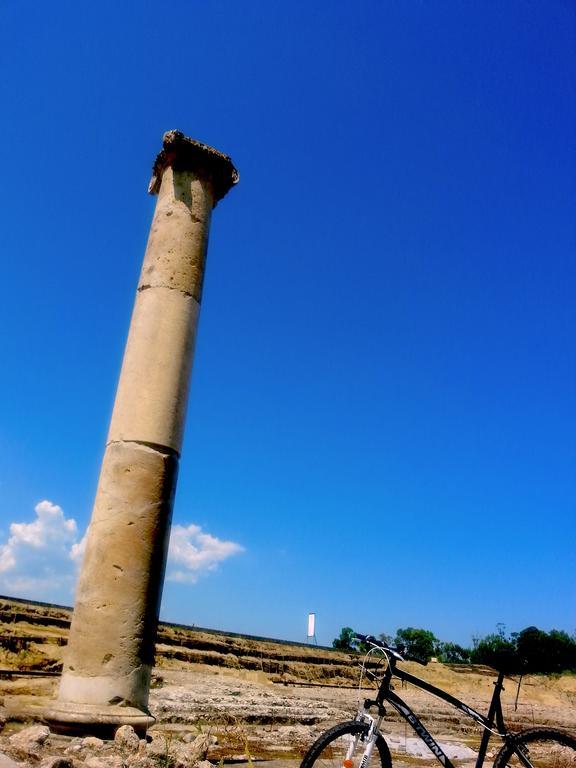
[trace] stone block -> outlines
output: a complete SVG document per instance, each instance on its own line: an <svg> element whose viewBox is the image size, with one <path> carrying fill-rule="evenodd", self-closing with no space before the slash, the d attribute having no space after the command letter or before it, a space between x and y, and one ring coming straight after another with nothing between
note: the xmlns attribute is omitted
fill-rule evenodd
<svg viewBox="0 0 576 768"><path fill-rule="evenodd" d="M195 334L199 310L198 302L189 295L166 288L151 288L138 294L135 305L107 441L138 441L166 447L180 453L195 341Z"/></svg>
<svg viewBox="0 0 576 768"><path fill-rule="evenodd" d="M209 181L199 178L193 171L174 171L169 166L164 173L149 237L139 282L139 290L151 287L163 287L183 292L193 297L200 303L201 297L206 254L213 201L213 193Z"/></svg>
<svg viewBox="0 0 576 768"><path fill-rule="evenodd" d="M103 464L85 553L83 570L79 581L67 655L60 686L60 694L66 701L90 704L98 703L142 707L147 705L150 676L154 655L154 637L150 629L157 623L178 461L175 456L133 443L114 443L108 447Z"/></svg>

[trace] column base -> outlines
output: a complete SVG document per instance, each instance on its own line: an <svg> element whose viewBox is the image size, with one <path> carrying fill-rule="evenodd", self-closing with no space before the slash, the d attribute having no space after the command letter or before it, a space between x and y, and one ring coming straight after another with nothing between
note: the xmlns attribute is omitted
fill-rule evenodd
<svg viewBox="0 0 576 768"><path fill-rule="evenodd" d="M42 718L54 732L97 735L101 737L112 736L117 728L123 725L131 725L139 736L143 737L148 729L155 723L156 719L148 712L135 707L127 706L95 704L85 704L70 702L62 702L54 701L42 711Z"/></svg>

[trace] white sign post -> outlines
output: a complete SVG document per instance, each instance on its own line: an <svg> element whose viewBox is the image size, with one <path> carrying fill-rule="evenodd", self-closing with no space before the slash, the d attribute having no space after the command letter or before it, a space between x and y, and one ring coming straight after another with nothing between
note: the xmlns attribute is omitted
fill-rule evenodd
<svg viewBox="0 0 576 768"><path fill-rule="evenodd" d="M315 632L315 625L316 613L309 613L308 618L308 624L307 637L309 642L313 640L317 644Z"/></svg>

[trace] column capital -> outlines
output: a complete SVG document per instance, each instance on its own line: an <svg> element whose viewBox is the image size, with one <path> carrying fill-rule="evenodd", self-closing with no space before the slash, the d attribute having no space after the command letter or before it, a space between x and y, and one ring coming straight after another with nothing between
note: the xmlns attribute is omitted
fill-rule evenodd
<svg viewBox="0 0 576 768"><path fill-rule="evenodd" d="M163 137L163 148L157 156L153 168L152 176L148 189L150 195L159 193L163 172L170 165L174 170L187 171L197 171L208 177L212 183L214 195L214 204L225 196L232 186L238 182L239 174L232 162L230 157L209 146L184 135L181 131L172 130L165 133Z"/></svg>

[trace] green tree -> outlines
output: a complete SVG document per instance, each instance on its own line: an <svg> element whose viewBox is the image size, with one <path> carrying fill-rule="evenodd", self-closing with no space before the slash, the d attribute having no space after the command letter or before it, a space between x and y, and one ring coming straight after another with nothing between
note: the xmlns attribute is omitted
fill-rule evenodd
<svg viewBox="0 0 576 768"><path fill-rule="evenodd" d="M530 626L515 635L516 649L519 660L526 666L526 670L532 672L545 672L549 671L549 656L548 652L549 638L548 634L534 626Z"/></svg>
<svg viewBox="0 0 576 768"><path fill-rule="evenodd" d="M517 656L525 665L527 671L531 672L550 673L559 672L576 668L576 641L565 632L556 630L547 633L534 626L526 628L516 635Z"/></svg>
<svg viewBox="0 0 576 768"><path fill-rule="evenodd" d="M469 663L470 661L471 650L451 642L440 642L437 654L440 662L447 663L457 664L464 663Z"/></svg>
<svg viewBox="0 0 576 768"><path fill-rule="evenodd" d="M398 647L403 646L407 654L417 657L425 661L427 661L438 653L440 642L431 631L423 629L409 627L404 629L398 629L396 635L395 642Z"/></svg>
<svg viewBox="0 0 576 768"><path fill-rule="evenodd" d="M470 659L472 663L488 665L496 669L508 672L513 672L518 671L520 666L516 650L516 644L513 638L507 638L501 630L499 632L489 635L479 640L475 640L475 646L470 655Z"/></svg>
<svg viewBox="0 0 576 768"><path fill-rule="evenodd" d="M471 654L471 662L485 664L507 672L540 673L550 674L569 670L576 670L576 640L563 631L553 630L548 633L534 626L528 627L507 637L502 625L498 625L498 632L475 641L475 646Z"/></svg>
<svg viewBox="0 0 576 768"><path fill-rule="evenodd" d="M350 627L342 627L339 637L334 639L332 644L333 648L344 651L352 651L356 650L355 630Z"/></svg>
<svg viewBox="0 0 576 768"><path fill-rule="evenodd" d="M548 650L551 662L551 671L558 672L567 670L576 671L576 637L571 637L564 631L552 629L549 634L549 639Z"/></svg>

